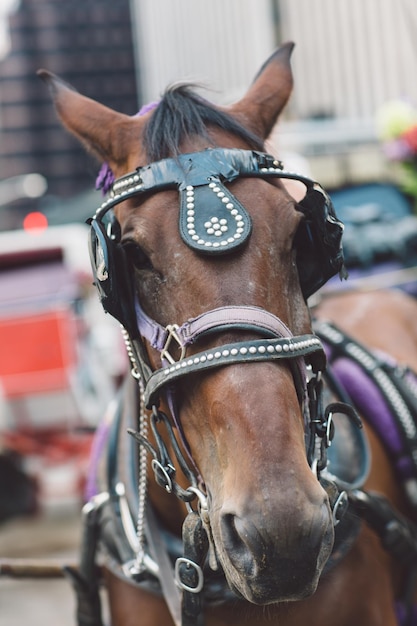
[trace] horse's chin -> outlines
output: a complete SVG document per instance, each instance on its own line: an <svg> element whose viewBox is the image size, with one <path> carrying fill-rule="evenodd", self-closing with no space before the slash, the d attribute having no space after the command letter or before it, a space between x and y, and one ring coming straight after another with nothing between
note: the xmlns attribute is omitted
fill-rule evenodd
<svg viewBox="0 0 417 626"><path fill-rule="evenodd" d="M298 566L294 566L294 560L287 561L280 559L275 568L266 572L259 571L255 568L242 566L241 570L237 569L224 551L218 552L218 557L229 586L236 596L256 605L264 605L303 600L313 595L317 588L323 570L332 550L334 533L330 533L323 541L319 555L315 558L310 555L300 560Z"/></svg>
<svg viewBox="0 0 417 626"><path fill-rule="evenodd" d="M307 598L311 596L315 593L320 579L321 571L320 569L309 582L304 582L300 581L300 584L293 584L290 586L278 584L276 580L264 579L237 579L235 575L229 578L225 572L227 582L230 588L237 597L246 601L252 604L261 606L286 602L299 601Z"/></svg>

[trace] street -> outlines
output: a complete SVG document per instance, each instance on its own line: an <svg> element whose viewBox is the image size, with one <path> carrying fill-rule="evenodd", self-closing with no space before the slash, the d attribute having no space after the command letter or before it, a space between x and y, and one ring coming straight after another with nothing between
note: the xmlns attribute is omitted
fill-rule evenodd
<svg viewBox="0 0 417 626"><path fill-rule="evenodd" d="M0 526L0 559L12 558L25 559L54 559L54 561L73 562L77 559L77 548L80 531L80 516L78 510L73 507L69 510L54 511L35 518L12 520ZM65 579L45 579L44 580L0 578L0 626L74 626L75 599L70 583Z"/></svg>

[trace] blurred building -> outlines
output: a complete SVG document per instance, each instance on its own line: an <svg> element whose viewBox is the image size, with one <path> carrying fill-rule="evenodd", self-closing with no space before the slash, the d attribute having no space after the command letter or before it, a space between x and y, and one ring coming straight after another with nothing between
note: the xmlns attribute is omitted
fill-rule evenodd
<svg viewBox="0 0 417 626"><path fill-rule="evenodd" d="M414 35L417 24L417 3L413 0L313 0L144 0L21 0L10 18L11 52L0 64L0 179L31 172L43 174L49 182L49 194L63 198L92 187L97 165L58 123L46 89L34 73L41 66L60 75L83 93L122 112L134 114L141 104L158 98L168 84L178 81L195 81L209 87L208 98L225 105L242 95L269 54L283 41L292 40L297 43L292 60L295 88L279 129L278 150L298 152L318 163L325 157L321 168L312 172L324 183L333 186L342 178L372 178L380 174L374 121L375 111L386 100L403 97L417 103L417 48ZM350 156L354 151L356 163L351 163Z"/></svg>
<svg viewBox="0 0 417 626"><path fill-rule="evenodd" d="M63 130L55 115L48 91L36 75L36 69L45 68L59 75L84 94L125 113L135 114L138 104L131 26L129 0L21 0L9 19L11 46L9 53L0 63L0 180L30 172L36 172L46 176L50 195L60 197L71 196L92 186L98 166L85 152L76 140Z"/></svg>
<svg viewBox="0 0 417 626"><path fill-rule="evenodd" d="M336 186L342 182L388 176L375 133L375 113L382 104L390 99L405 98L417 104L417 47L415 35L417 27L417 3L413 0L229 0L168 0L131 0L137 43L138 83L146 100L153 100L170 81L194 79L207 84L214 90L208 94L210 99L225 104L243 95L257 71L276 45L290 39L297 44L292 59L294 78L294 91L274 141L280 150L301 153L312 161L314 175L327 185Z"/></svg>
<svg viewBox="0 0 417 626"><path fill-rule="evenodd" d="M169 0L131 0L137 40L137 59L140 70L139 82L145 98L152 99L172 80L196 79L219 91L222 103L242 94L265 59L281 41L294 40L296 47L292 61L295 78L295 89L290 105L290 118L299 119L341 118L346 119L371 118L377 107L390 98L408 96L417 102L417 47L415 37L417 26L417 3L413 0L344 0L337 2L332 0L217 0Z"/></svg>

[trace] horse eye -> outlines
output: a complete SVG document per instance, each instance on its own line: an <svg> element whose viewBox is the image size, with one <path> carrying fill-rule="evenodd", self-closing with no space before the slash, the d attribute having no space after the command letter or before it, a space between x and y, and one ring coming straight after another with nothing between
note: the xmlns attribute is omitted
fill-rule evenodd
<svg viewBox="0 0 417 626"><path fill-rule="evenodd" d="M137 243L132 241L129 241L123 244L123 248L130 262L135 268L140 269L153 269L152 263L149 258L143 250Z"/></svg>

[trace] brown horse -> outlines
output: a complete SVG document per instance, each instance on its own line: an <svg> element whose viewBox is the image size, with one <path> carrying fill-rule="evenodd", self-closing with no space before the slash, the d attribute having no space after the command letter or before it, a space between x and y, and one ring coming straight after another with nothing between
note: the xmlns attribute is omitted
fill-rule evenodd
<svg viewBox="0 0 417 626"><path fill-rule="evenodd" d="M315 394L324 364L322 348L314 335L306 298L342 266L338 245L339 227L323 190L310 181L284 171L279 161L263 153L265 142L290 96L293 81L289 61L293 44L286 44L270 57L241 101L226 108L214 107L184 86L168 89L157 106L139 116L127 117L83 96L46 71L40 73L50 86L60 120L109 168L117 180L108 198L93 217L91 248L97 284L103 304L126 328L134 375L145 390L137 439L140 443L139 490L153 521L144 530L146 515L139 504L137 551L133 564L119 563L116 548L104 566L113 626L168 626L181 621L167 596L142 583L154 525L178 539L185 519L191 520L191 531L184 531L184 558L178 560L173 605L180 586L187 605L182 624L230 625L395 626L394 602L402 584L401 572L372 529L364 524L344 558L327 567L334 543L336 506L330 487L319 479L314 435L311 443ZM417 369L417 304L400 295L357 295L326 300L316 314L336 321L359 338ZM387 455L375 436L369 431L373 462L367 484L405 512L407 502L397 486ZM199 588L212 569L219 577L220 597L198 604ZM282 182L285 177L300 180L308 187L309 205L297 204ZM310 248L304 225L314 222L315 210L320 216L316 247ZM126 530L126 502L118 484L119 512ZM143 475L144 451L148 454L147 486ZM166 578L168 570L160 561L158 578ZM314 284L314 267L323 263ZM115 217L104 223L113 208ZM153 433L146 431L149 418Z"/></svg>

